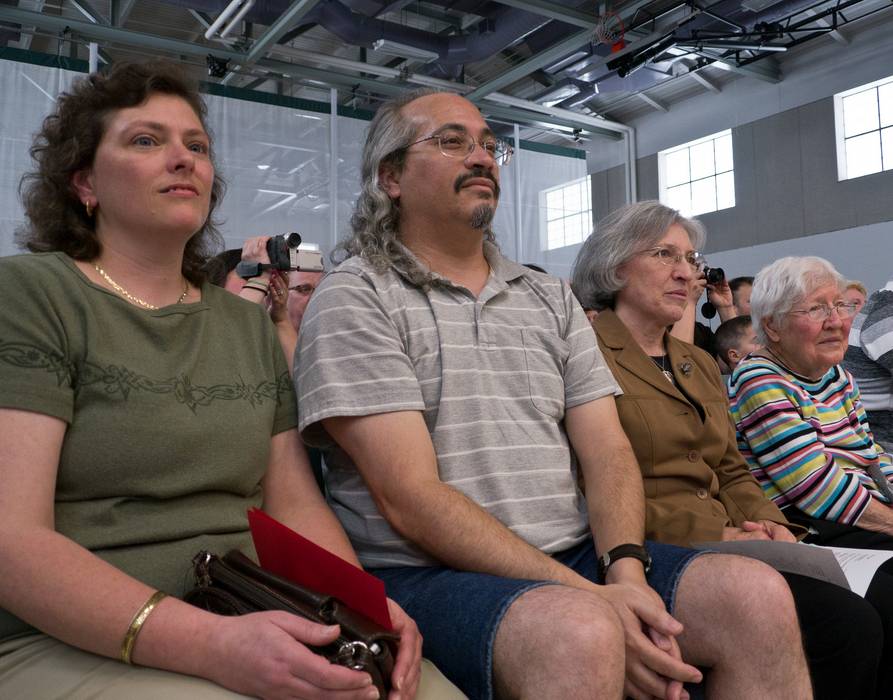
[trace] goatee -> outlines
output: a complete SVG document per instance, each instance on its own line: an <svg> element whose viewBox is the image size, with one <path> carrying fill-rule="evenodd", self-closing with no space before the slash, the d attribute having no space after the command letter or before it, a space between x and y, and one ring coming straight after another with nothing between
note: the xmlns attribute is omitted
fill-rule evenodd
<svg viewBox="0 0 893 700"><path fill-rule="evenodd" d="M484 229L488 228L494 217L495 213L495 208L488 204L481 204L472 211L470 223L471 227L475 229Z"/></svg>

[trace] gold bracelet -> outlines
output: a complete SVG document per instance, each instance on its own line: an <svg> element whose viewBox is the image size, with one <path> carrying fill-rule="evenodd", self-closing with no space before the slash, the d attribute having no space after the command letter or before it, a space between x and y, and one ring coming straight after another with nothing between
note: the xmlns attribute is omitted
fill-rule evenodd
<svg viewBox="0 0 893 700"><path fill-rule="evenodd" d="M161 600L168 595L160 590L152 594L152 595L136 613L131 622L123 640L120 657L121 661L127 664L132 664L131 656L136 639L142 627L146 620Z"/></svg>

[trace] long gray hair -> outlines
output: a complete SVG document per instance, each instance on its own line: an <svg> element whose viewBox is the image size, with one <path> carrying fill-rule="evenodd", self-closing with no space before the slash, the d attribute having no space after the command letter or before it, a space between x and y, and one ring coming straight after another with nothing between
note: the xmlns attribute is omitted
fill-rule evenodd
<svg viewBox="0 0 893 700"><path fill-rule="evenodd" d="M582 245L575 262L571 283L574 292L584 309L600 310L613 307L616 293L623 288L625 282L618 273L620 267L636 255L658 244L671 225L678 224L686 231L693 247L700 250L706 240L706 231L698 220L684 217L677 211L653 199L623 206L609 214L597 224L594 231Z"/></svg>
<svg viewBox="0 0 893 700"><path fill-rule="evenodd" d="M362 188L350 220L351 235L338 244L331 257L336 264L349 257L359 256L370 262L377 271L383 272L392 266L407 277L411 283L426 288L438 283L438 278L409 253L399 241L400 201L392 199L382 188L379 177L382 166L390 166L400 173L404 166L407 146L417 137L418 123L401 112L405 106L414 100L442 92L428 87L407 92L381 105L369 126L362 156ZM488 226L484 234L487 240L495 240Z"/></svg>

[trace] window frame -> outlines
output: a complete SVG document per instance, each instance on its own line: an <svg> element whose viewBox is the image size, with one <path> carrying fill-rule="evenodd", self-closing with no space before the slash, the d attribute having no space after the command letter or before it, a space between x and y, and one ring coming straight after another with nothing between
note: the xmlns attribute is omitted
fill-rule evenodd
<svg viewBox="0 0 893 700"><path fill-rule="evenodd" d="M833 96L834 111L835 141L838 182L856 179L893 170L893 158L889 164L885 165L884 161L883 132L887 129L893 129L893 124L884 127L881 121L879 88L885 85L893 84L893 75L837 93ZM845 125L844 102L846 98L872 90L875 94L875 104L878 111L878 129L873 129L846 137ZM881 163L880 170L850 176L847 171L846 142L851 139L860 137L874 133L878 133L879 156Z"/></svg>
<svg viewBox="0 0 893 700"><path fill-rule="evenodd" d="M670 202L669 190L687 183L690 194L692 183L704 181L710 178L716 178L727 173L731 174L732 180L732 203L727 206L718 207L718 191L714 189L717 202L717 208L696 213L679 210L683 215L691 217L735 208L737 204L735 184L734 138L731 127L658 152L658 169L659 201L668 206L673 206ZM691 149L709 142L713 142L725 137L729 138L732 146L731 157L731 168L727 170L717 171L716 167L715 146L714 149L714 161L712 173L702 177L691 178ZM689 180L668 186L667 158L672 155L686 149L689 153ZM691 204L691 194L688 202Z"/></svg>
<svg viewBox="0 0 893 700"><path fill-rule="evenodd" d="M540 226L540 251L553 251L583 243L593 230L594 222L594 216L592 200L592 186L591 175L587 174L582 177L539 191ZM548 195L557 191L566 191L573 187L579 187L583 184L582 191L585 195L584 208L550 219L548 213L550 209L547 205ZM572 217L588 214L588 227L584 226L580 240L567 241L567 233L563 234L563 244L553 247L549 245L549 225L550 221L566 220Z"/></svg>

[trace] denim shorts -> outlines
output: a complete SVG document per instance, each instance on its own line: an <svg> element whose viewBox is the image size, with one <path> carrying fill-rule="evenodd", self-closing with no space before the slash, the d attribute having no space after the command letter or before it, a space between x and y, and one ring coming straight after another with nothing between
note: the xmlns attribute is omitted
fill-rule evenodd
<svg viewBox="0 0 893 700"><path fill-rule="evenodd" d="M492 656L497 629L508 608L523 593L552 582L504 578L481 573L463 572L443 567L396 567L369 570L385 582L388 595L399 603L416 622L424 638L424 656L432 660L442 672L472 700L490 700L493 696ZM673 611L676 589L683 573L691 560L703 553L677 546L648 542L647 546L652 558L652 567L646 579L664 601L669 611ZM586 578L598 583L597 560L592 540L588 539L582 543L553 557Z"/></svg>

